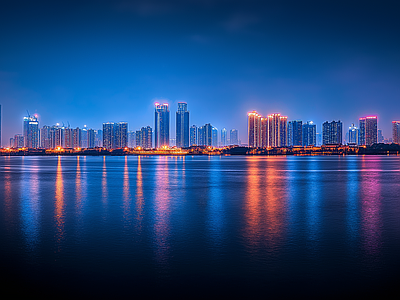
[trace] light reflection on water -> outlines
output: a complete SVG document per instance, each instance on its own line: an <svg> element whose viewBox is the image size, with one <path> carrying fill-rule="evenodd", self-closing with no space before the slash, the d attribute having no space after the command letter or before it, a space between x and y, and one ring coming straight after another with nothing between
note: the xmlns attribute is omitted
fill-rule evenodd
<svg viewBox="0 0 400 300"><path fill-rule="evenodd" d="M33 260L42 269L47 261L69 262L68 267L80 274L92 260L104 264L104 268L118 278L118 272L128 269L130 275L137 279L143 275L165 279L185 279L185 274L208 275L205 265L213 266L215 272L222 274L225 269L233 273L228 275L273 282L280 273L294 281L304 271L304 276L321 283L326 282L316 276L328 268L332 278L350 281L354 278L373 279L378 273L383 276L389 266L398 264L400 222L394 213L400 210L400 161L398 157L170 157L63 157L54 157L0 157L0 220L1 254L15 253L23 261ZM101 270L97 276L109 276Z"/></svg>

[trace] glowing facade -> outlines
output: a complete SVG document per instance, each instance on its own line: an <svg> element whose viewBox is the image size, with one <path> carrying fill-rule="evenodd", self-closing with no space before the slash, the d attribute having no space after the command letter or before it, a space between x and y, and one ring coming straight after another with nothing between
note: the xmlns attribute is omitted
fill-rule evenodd
<svg viewBox="0 0 400 300"><path fill-rule="evenodd" d="M169 118L170 114L168 104L162 104L156 103L155 106L155 125L154 129L155 139L155 147L158 148L165 146L169 146Z"/></svg>
<svg viewBox="0 0 400 300"><path fill-rule="evenodd" d="M267 116L268 122L268 147L283 147L287 146L287 118L286 116L282 116L279 114L272 114Z"/></svg>
<svg viewBox="0 0 400 300"><path fill-rule="evenodd" d="M178 109L176 113L176 146L180 148L185 147L189 147L190 142L189 137L189 112L187 109L187 103L180 102L179 104L178 102Z"/></svg>
<svg viewBox="0 0 400 300"><path fill-rule="evenodd" d="M28 148L38 148L39 146L39 124L37 118L34 116L26 116L28 117L24 117L23 126L24 146Z"/></svg>
<svg viewBox="0 0 400 300"><path fill-rule="evenodd" d="M371 116L367 117L363 117L359 119L359 128L360 132L359 139L359 144L362 145L373 145L371 144L377 143L378 139L377 130L378 132L377 121L377 116Z"/></svg>
<svg viewBox="0 0 400 300"><path fill-rule="evenodd" d="M392 121L392 133L393 143L400 144L400 121Z"/></svg>
<svg viewBox="0 0 400 300"><path fill-rule="evenodd" d="M316 124L315 124L311 121L307 121L306 123L302 125L302 146L314 146L317 144L316 137Z"/></svg>
<svg viewBox="0 0 400 300"><path fill-rule="evenodd" d="M260 115L255 111L248 113L248 143L249 147L261 147L261 122L262 116Z"/></svg>
<svg viewBox="0 0 400 300"><path fill-rule="evenodd" d="M325 122L322 125L322 144L325 145L338 145L342 144L342 123L339 119L339 121Z"/></svg>

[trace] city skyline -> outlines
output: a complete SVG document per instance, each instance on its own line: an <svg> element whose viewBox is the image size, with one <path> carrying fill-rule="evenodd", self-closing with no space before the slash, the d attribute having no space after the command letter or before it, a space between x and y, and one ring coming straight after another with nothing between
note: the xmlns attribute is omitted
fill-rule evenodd
<svg viewBox="0 0 400 300"><path fill-rule="evenodd" d="M13 135L27 109L32 114L38 113L41 124L69 123L80 127L101 128L102 121L119 120L128 122L135 130L148 125L148 116L152 114L154 102L168 102L174 112L177 103L183 101L190 104L191 124L211 124L217 128L237 128L245 141L247 128L242 112L257 110L263 114L281 112L295 120L313 120L318 127L325 121L340 119L345 127L357 122L359 117L373 114L383 121L379 125L386 137L391 131L391 120L399 120L400 105L398 84L400 76L399 41L395 37L400 24L391 1L380 5L333 2L324 4L319 1L272 3L250 0L245 5L238 1L190 2L148 0L128 4L118 1L101 1L95 8L87 4L76 6L70 3L48 5L43 1L5 3L0 13L0 27L8 29L0 31L0 36L4 46L0 50L0 104L2 108L2 142L4 146ZM175 135L175 122L170 125L171 136Z"/></svg>

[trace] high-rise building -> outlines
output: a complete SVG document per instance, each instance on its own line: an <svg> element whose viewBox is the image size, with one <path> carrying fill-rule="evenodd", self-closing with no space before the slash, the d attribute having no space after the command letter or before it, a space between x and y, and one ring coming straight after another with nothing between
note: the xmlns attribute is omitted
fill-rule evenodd
<svg viewBox="0 0 400 300"><path fill-rule="evenodd" d="M23 135L22 134L18 134L14 136L14 143L13 147L16 148L23 148L24 146L24 140L25 140Z"/></svg>
<svg viewBox="0 0 400 300"><path fill-rule="evenodd" d="M24 117L23 126L24 143L25 147L30 148L38 148L39 146L39 124L36 116L26 116L28 117Z"/></svg>
<svg viewBox="0 0 400 300"><path fill-rule="evenodd" d="M128 123L126 122L118 122L120 123L115 123L115 127L114 132L115 133L114 138L114 147L117 148L124 148L128 146Z"/></svg>
<svg viewBox="0 0 400 300"><path fill-rule="evenodd" d="M115 138L114 140L115 132L115 123L111 122L106 122L108 123L103 123L103 147L109 150L110 149L115 149Z"/></svg>
<svg viewBox="0 0 400 300"><path fill-rule="evenodd" d="M392 121L392 142L398 144L400 144L400 121Z"/></svg>
<svg viewBox="0 0 400 300"><path fill-rule="evenodd" d="M136 147L136 135L135 131L128 131L128 146L129 148L133 148Z"/></svg>
<svg viewBox="0 0 400 300"><path fill-rule="evenodd" d="M295 121L289 121L288 124L288 146L302 146L303 142L302 135L302 121L298 120L293 120Z"/></svg>
<svg viewBox="0 0 400 300"><path fill-rule="evenodd" d="M46 125L40 129L40 148L49 149L51 148L51 140L50 131L51 127Z"/></svg>
<svg viewBox="0 0 400 300"><path fill-rule="evenodd" d="M220 146L223 147L227 145L227 132L226 128L222 128L224 129L221 129L221 137Z"/></svg>
<svg viewBox="0 0 400 300"><path fill-rule="evenodd" d="M91 129L88 129L87 132L87 138L88 144L87 148L89 148L90 149L95 148L95 130Z"/></svg>
<svg viewBox="0 0 400 300"><path fill-rule="evenodd" d="M236 129L231 129L230 132L230 145L239 145L238 140L238 130Z"/></svg>
<svg viewBox="0 0 400 300"><path fill-rule="evenodd" d="M218 129L216 127L212 127L212 146L214 147L218 147Z"/></svg>
<svg viewBox="0 0 400 300"><path fill-rule="evenodd" d="M176 113L176 146L180 148L185 147L189 147L190 142L189 137L189 112L187 109L187 103L179 102L178 105L178 109Z"/></svg>
<svg viewBox="0 0 400 300"><path fill-rule="evenodd" d="M95 146L98 147L103 147L103 131L101 130L95 130Z"/></svg>
<svg viewBox="0 0 400 300"><path fill-rule="evenodd" d="M261 135L261 122L262 116L257 113L256 111L253 111L248 113L248 143L249 147L261 147L261 140L262 142Z"/></svg>
<svg viewBox="0 0 400 300"><path fill-rule="evenodd" d="M360 135L360 145L371 145L375 143L377 143L378 139L377 138L377 116L370 116L368 117L363 117L359 119Z"/></svg>
<svg viewBox="0 0 400 300"><path fill-rule="evenodd" d="M359 143L359 130L355 125L353 122L352 124L349 128L348 135L348 139L347 143L353 145L358 145Z"/></svg>
<svg viewBox="0 0 400 300"><path fill-rule="evenodd" d="M141 130L136 131L136 147L140 147L146 149L151 149L152 147L152 128L149 126L145 127L142 127Z"/></svg>
<svg viewBox="0 0 400 300"><path fill-rule="evenodd" d="M268 116L268 147L282 147L287 146L287 118L286 116L282 116L279 114L272 114Z"/></svg>
<svg viewBox="0 0 400 300"><path fill-rule="evenodd" d="M302 146L315 146L317 145L316 136L316 124L313 123L313 121L307 121L306 123L302 125Z"/></svg>
<svg viewBox="0 0 400 300"><path fill-rule="evenodd" d="M77 128L73 129L73 148L80 148L81 146L81 130L78 126Z"/></svg>
<svg viewBox="0 0 400 300"><path fill-rule="evenodd" d="M325 122L323 123L322 128L322 144L325 145L331 145L342 144L342 123L339 119L339 121Z"/></svg>
<svg viewBox="0 0 400 300"><path fill-rule="evenodd" d="M208 123L198 128L198 145L205 146L212 146L212 138L213 134L212 125Z"/></svg>
<svg viewBox="0 0 400 300"><path fill-rule="evenodd" d="M198 145L198 129L196 125L192 125L190 128L190 146L197 145Z"/></svg>
<svg viewBox="0 0 400 300"><path fill-rule="evenodd" d="M168 104L162 104L156 103L155 106L155 127L154 131L155 137L155 147L158 148L165 146L169 146L169 118L170 114Z"/></svg>
<svg viewBox="0 0 400 300"><path fill-rule="evenodd" d="M382 130L380 129L378 129L377 134L377 139L378 143L383 143L384 139L382 132Z"/></svg>
<svg viewBox="0 0 400 300"><path fill-rule="evenodd" d="M67 148L73 148L74 141L73 137L73 129L68 127L64 129L64 147Z"/></svg>
<svg viewBox="0 0 400 300"><path fill-rule="evenodd" d="M88 148L88 135L86 125L83 126L85 127L81 129L81 143L80 147L83 148Z"/></svg>
<svg viewBox="0 0 400 300"><path fill-rule="evenodd" d="M10 138L9 145L9 147L12 147L10 148L14 147L14 138L12 138L14 137Z"/></svg>

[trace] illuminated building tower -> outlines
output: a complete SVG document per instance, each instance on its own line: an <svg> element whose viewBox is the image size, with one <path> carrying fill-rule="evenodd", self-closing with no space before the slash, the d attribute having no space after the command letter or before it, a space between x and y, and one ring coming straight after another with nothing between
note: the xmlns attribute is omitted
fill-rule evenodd
<svg viewBox="0 0 400 300"><path fill-rule="evenodd" d="M88 148L88 137L86 125L83 126L85 127L81 129L81 143L80 147L83 148Z"/></svg>
<svg viewBox="0 0 400 300"><path fill-rule="evenodd" d="M155 105L155 127L154 131L155 137L155 147L158 148L165 146L169 146L169 118L170 114L168 104L164 104L160 105L161 104L157 103Z"/></svg>
<svg viewBox="0 0 400 300"><path fill-rule="evenodd" d="M14 136L14 143L13 147L16 148L23 148L24 146L24 136L22 134L18 134Z"/></svg>
<svg viewBox="0 0 400 300"><path fill-rule="evenodd" d="M95 147L95 130L91 129L88 129L87 132L87 138L88 144L87 148L91 149Z"/></svg>
<svg viewBox="0 0 400 300"><path fill-rule="evenodd" d="M230 145L238 145L238 130L236 129L231 129L230 132Z"/></svg>
<svg viewBox="0 0 400 300"><path fill-rule="evenodd" d="M133 131L128 131L128 147L130 148L132 148L136 147L136 133Z"/></svg>
<svg viewBox="0 0 400 300"><path fill-rule="evenodd" d="M261 147L261 115L260 115L255 111L248 113L248 143L249 147Z"/></svg>
<svg viewBox="0 0 400 300"><path fill-rule="evenodd" d="M288 124L288 146L302 146L303 142L302 141L302 121L298 120L293 120L295 121L289 121Z"/></svg>
<svg viewBox="0 0 400 300"><path fill-rule="evenodd" d="M322 144L325 145L338 145L342 144L342 123L339 119L339 121L325 122L323 123L322 128L322 135L323 133L322 140Z"/></svg>
<svg viewBox="0 0 400 300"><path fill-rule="evenodd" d="M224 129L221 129L221 137L220 146L223 147L227 145L227 132L226 128L222 128Z"/></svg>
<svg viewBox="0 0 400 300"><path fill-rule="evenodd" d="M317 145L316 136L316 125L311 121L307 121L306 123L302 125L302 146L313 146Z"/></svg>
<svg viewBox="0 0 400 300"><path fill-rule="evenodd" d="M190 142L189 139L189 111L187 111L187 103L180 102L179 104L178 102L178 109L176 113L176 146L180 148L185 147L189 147Z"/></svg>
<svg viewBox="0 0 400 300"><path fill-rule="evenodd" d="M50 131L51 127L46 125L40 129L40 148L49 149L51 148L51 142Z"/></svg>
<svg viewBox="0 0 400 300"><path fill-rule="evenodd" d="M268 118L261 117L261 128L260 132L261 136L261 147L268 147Z"/></svg>
<svg viewBox="0 0 400 300"><path fill-rule="evenodd" d="M218 129L216 127L212 127L212 146L214 147L218 147Z"/></svg>
<svg viewBox="0 0 400 300"><path fill-rule="evenodd" d="M103 123L103 147L109 150L110 149L114 149L115 147L115 137L114 139L115 133L115 123L111 122L106 122L108 123Z"/></svg>
<svg viewBox="0 0 400 300"><path fill-rule="evenodd" d="M377 129L377 116L370 116L368 117L363 117L359 119L360 129L360 145L371 145L375 143L377 143L378 139L377 134L378 127Z"/></svg>
<svg viewBox="0 0 400 300"><path fill-rule="evenodd" d="M198 132L198 141L199 145L206 146L212 146L213 129L212 125L208 123L203 126L199 127Z"/></svg>
<svg viewBox="0 0 400 300"><path fill-rule="evenodd" d="M73 129L73 145L72 143L73 148L80 148L81 146L81 130L78 126L77 128Z"/></svg>
<svg viewBox="0 0 400 300"><path fill-rule="evenodd" d="M392 139L393 143L400 144L400 121L392 121Z"/></svg>
<svg viewBox="0 0 400 300"><path fill-rule="evenodd" d="M287 117L283 116L279 114L273 114L268 116L268 147L283 147L287 145Z"/></svg>
<svg viewBox="0 0 400 300"><path fill-rule="evenodd" d="M114 143L114 147L117 148L124 148L128 146L128 123L126 122L120 122L113 125L115 126L114 133L115 131L114 139L115 139Z"/></svg>
<svg viewBox="0 0 400 300"><path fill-rule="evenodd" d="M279 122L279 140L280 138L279 146L282 147L286 147L287 145L287 117L285 116L281 116Z"/></svg>
<svg viewBox="0 0 400 300"><path fill-rule="evenodd" d="M355 126L354 122L349 128L348 135L348 144L354 145L358 145L359 143L359 129Z"/></svg>
<svg viewBox="0 0 400 300"><path fill-rule="evenodd" d="M145 127L142 127L140 131L136 131L136 146L139 146L145 149L151 149L152 147L152 128L149 126Z"/></svg>
<svg viewBox="0 0 400 300"><path fill-rule="evenodd" d="M67 148L73 148L73 129L71 128L65 128L64 131L64 147Z"/></svg>
<svg viewBox="0 0 400 300"><path fill-rule="evenodd" d="M190 146L194 145L198 145L198 129L196 125L192 125L190 128Z"/></svg>
<svg viewBox="0 0 400 300"><path fill-rule="evenodd" d="M63 147L64 145L64 127L56 127L54 133L55 147Z"/></svg>
<svg viewBox="0 0 400 300"><path fill-rule="evenodd" d="M13 148L14 146L14 138L10 138L9 145L10 148Z"/></svg>
<svg viewBox="0 0 400 300"><path fill-rule="evenodd" d="M23 128L24 142L24 146L28 148L38 148L39 146L39 124L36 116L26 116L28 117L24 117Z"/></svg>
<svg viewBox="0 0 400 300"><path fill-rule="evenodd" d="M95 146L98 147L103 147L103 131L101 130L95 130Z"/></svg>

